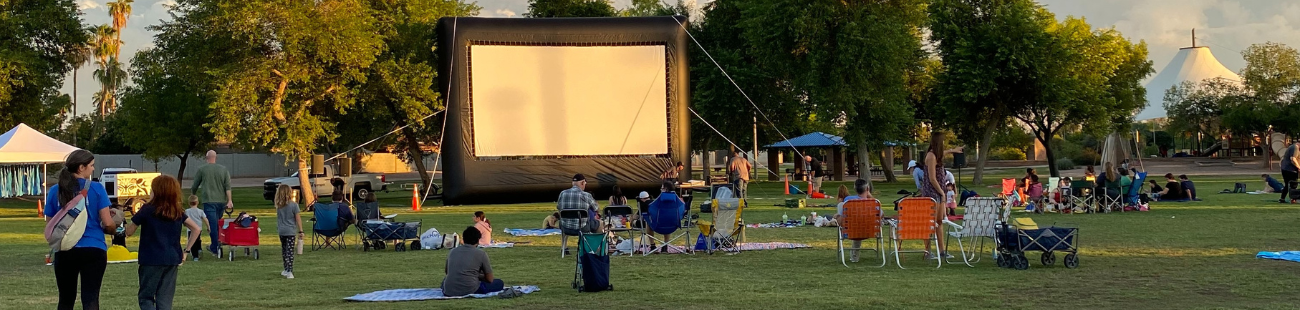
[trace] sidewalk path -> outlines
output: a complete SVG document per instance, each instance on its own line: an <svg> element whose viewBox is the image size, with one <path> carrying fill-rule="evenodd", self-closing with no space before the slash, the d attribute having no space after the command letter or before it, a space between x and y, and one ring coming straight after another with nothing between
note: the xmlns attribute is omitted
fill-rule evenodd
<svg viewBox="0 0 1300 310"><path fill-rule="evenodd" d="M235 178L231 180L231 187L262 187L266 180L272 178ZM414 172L404 173L385 174L388 182L398 183L403 182L416 181L420 180L419 174ZM192 180L186 180L182 182L182 188L188 188L191 186ZM443 176L440 171L433 176L435 179L439 179Z"/></svg>

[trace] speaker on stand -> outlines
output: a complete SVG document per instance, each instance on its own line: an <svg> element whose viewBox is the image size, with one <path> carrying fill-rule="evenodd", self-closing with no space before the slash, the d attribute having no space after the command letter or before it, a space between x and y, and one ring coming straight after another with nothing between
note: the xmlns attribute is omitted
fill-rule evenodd
<svg viewBox="0 0 1300 310"><path fill-rule="evenodd" d="M966 161L966 157L964 153L953 153L953 165L958 171L957 179L953 181L956 185L959 192L961 188L961 176L962 168L966 167L967 163Z"/></svg>

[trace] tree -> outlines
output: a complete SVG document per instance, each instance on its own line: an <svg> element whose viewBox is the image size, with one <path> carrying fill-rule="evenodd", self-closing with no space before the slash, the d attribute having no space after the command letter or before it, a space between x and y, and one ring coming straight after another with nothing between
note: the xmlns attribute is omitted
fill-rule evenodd
<svg viewBox="0 0 1300 310"><path fill-rule="evenodd" d="M1254 44L1241 53L1247 64L1241 71L1242 83L1253 95L1259 101L1282 106L1286 105L1300 94L1300 53L1295 49L1280 43L1269 42L1261 44Z"/></svg>
<svg viewBox="0 0 1300 310"><path fill-rule="evenodd" d="M179 62L185 59L172 53L174 49L162 47L139 51L133 59L132 74L133 86L123 89L122 104L113 117L122 120L121 132L125 143L141 151L144 157L154 161L174 156L180 163L176 176L183 180L188 160L191 155L205 150L214 140L212 132L205 127L208 123L209 105L213 100L213 92L206 88L208 80L200 73L192 70L193 65Z"/></svg>
<svg viewBox="0 0 1300 310"><path fill-rule="evenodd" d="M632 5L627 9L620 11L618 15L626 17L647 16L651 16L666 15L662 13L668 8L661 4L660 0L632 0Z"/></svg>
<svg viewBox="0 0 1300 310"><path fill-rule="evenodd" d="M1039 18L1052 24L1046 29L1051 39L1048 45L1039 50L1043 53L1036 60L1039 75L1034 81L1036 98L1016 110L1015 117L1030 127L1036 138L1044 146L1051 176L1059 176L1055 153L1050 142L1064 128L1081 127L1084 131L1097 134L1115 130L1118 126L1128 126L1135 111L1145 105L1145 90L1139 83L1154 71L1147 57L1145 41L1134 45L1113 29L1094 31L1084 20L1070 17L1058 23L1050 13L1040 9Z"/></svg>
<svg viewBox="0 0 1300 310"><path fill-rule="evenodd" d="M170 9L175 19L157 26L158 38L173 38L182 45L173 48L180 50L207 50L201 53L185 53L181 62L205 65L195 70L211 75L214 95L211 107L209 128L217 139L252 148L265 148L298 160L300 171L306 171L308 158L319 146L338 137L335 124L324 115L342 113L355 103L356 85L366 82L366 69L373 64L384 43L378 31L374 12L362 0L331 0L292 2L264 0L250 1L182 0ZM302 187L303 197L315 197L308 187ZM307 173L299 173L300 182L308 184Z"/></svg>
<svg viewBox="0 0 1300 310"><path fill-rule="evenodd" d="M1235 81L1219 78L1215 78L1196 82L1187 81L1166 91L1163 104L1168 114L1170 129L1184 132L1188 131L1204 133L1214 136L1218 136L1224 132L1224 117L1227 110L1245 103L1246 91ZM1238 126L1233 127L1246 128Z"/></svg>
<svg viewBox="0 0 1300 310"><path fill-rule="evenodd" d="M610 17L617 16L618 12L608 0L529 0L529 11L524 15L527 17L539 18L552 17Z"/></svg>
<svg viewBox="0 0 1300 310"><path fill-rule="evenodd" d="M0 128L11 128L23 122L38 130L49 131L58 128L63 122L70 101L61 99L58 90L64 78L73 67L74 48L89 39L82 27L75 3L70 0L2 0L0 4Z"/></svg>
<svg viewBox="0 0 1300 310"><path fill-rule="evenodd" d="M990 154L993 138L998 129L1010 124L1009 119L1017 108L1035 100L1037 86L1034 82L1040 74L1037 62L1039 49L1051 42L1045 28L1055 20L1046 20L1040 13L1041 7L1030 0L935 0L928 8L931 37L945 69L938 74L936 87L937 104L926 105L919 117L932 119L938 126L953 129L960 141L978 142L978 154L974 179L975 184L982 184L983 171Z"/></svg>
<svg viewBox="0 0 1300 310"><path fill-rule="evenodd" d="M119 52L122 43L118 37L118 31L109 25L99 25L92 29L93 38L91 42L94 57L97 61L98 68L95 75L101 86L98 98L95 102L100 118L104 119L110 110L109 107L113 104L114 96L112 89L125 75L121 73L121 66L116 57Z"/></svg>
<svg viewBox="0 0 1300 310"><path fill-rule="evenodd" d="M116 109L118 97L118 90L126 80L126 71L121 68L120 58L121 34L132 12L131 4L135 0L119 0L107 3L109 16L113 19L111 24L113 39L112 37L111 59L100 67L104 72L97 72L97 76L101 81L106 95L102 113L110 113Z"/></svg>
<svg viewBox="0 0 1300 310"><path fill-rule="evenodd" d="M909 137L913 112L908 100L907 76L925 55L921 50L920 27L924 18L924 1L850 2L775 0L747 1L742 14L748 17L740 25L756 60L755 65L769 72L775 72L814 119L815 124L830 125L842 122L846 139L857 145L859 155L870 154L870 149L879 149L884 143Z"/></svg>
<svg viewBox="0 0 1300 310"><path fill-rule="evenodd" d="M348 128L357 128L341 136L339 141L345 141L349 149L376 137L386 134L396 128L404 128L393 145L396 153L405 154L404 159L415 164L422 178L422 184L428 184L432 178L424 164L421 141L430 142L442 129L436 126L427 126L424 117L445 108L435 87L437 73L435 69L436 55L431 47L436 45L436 23L438 19L447 16L473 16L478 14L480 6L456 0L410 0L406 1L372 1L371 5L377 21L375 25L384 41L385 50L377 56L376 63L367 69L365 83L358 86L358 103L351 112L367 116L359 118L342 118L339 123ZM377 126L373 124L393 124L393 127Z"/></svg>

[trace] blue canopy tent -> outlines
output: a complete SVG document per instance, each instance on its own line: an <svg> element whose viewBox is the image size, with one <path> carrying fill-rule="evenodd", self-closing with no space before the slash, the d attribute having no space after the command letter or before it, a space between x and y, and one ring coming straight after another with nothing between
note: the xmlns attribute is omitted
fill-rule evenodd
<svg viewBox="0 0 1300 310"><path fill-rule="evenodd" d="M779 167L776 153L771 150L779 151L786 149L797 149L799 153L815 157L814 154L809 154L804 150L811 149L830 149L830 158L824 160L830 171L830 180L842 181L845 173L845 163L844 148L849 146L842 137L821 132L814 132L786 140L766 145L762 148L768 149L768 166L773 167ZM799 175L804 174L805 160L800 156L796 155L794 159L795 167L794 174ZM769 173L769 180L778 180L780 176Z"/></svg>

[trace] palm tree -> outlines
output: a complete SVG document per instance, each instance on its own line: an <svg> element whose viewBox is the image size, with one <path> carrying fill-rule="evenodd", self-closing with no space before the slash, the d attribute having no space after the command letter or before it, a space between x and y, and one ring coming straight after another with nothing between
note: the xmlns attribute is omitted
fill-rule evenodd
<svg viewBox="0 0 1300 310"><path fill-rule="evenodd" d="M93 29L92 43L93 53L100 69L96 71L96 77L101 83L101 98L95 100L102 120L105 114L111 111L112 106L115 102L113 94L117 83L115 81L116 71L121 69L116 59L122 43L118 37L118 31L109 25L99 25ZM114 66L117 70L109 70Z"/></svg>
<svg viewBox="0 0 1300 310"><path fill-rule="evenodd" d="M75 118L77 114L78 97L77 93L78 83L78 69L92 60L94 51L92 46L92 42L87 42L85 43L74 46L69 55L69 61L74 70L72 77L73 87L72 102L73 100L72 113L72 117ZM74 145L77 143L75 134L74 133L73 138Z"/></svg>
<svg viewBox="0 0 1300 310"><path fill-rule="evenodd" d="M103 87L104 96L101 97L100 106L101 114L106 114L111 113L116 103L116 95L115 90L121 86L126 79L126 73L122 67L122 63L118 61L116 57L111 57L105 66L95 71L95 75L97 79Z"/></svg>
<svg viewBox="0 0 1300 310"><path fill-rule="evenodd" d="M125 26L132 12L131 4L135 0L120 0L107 3L109 13L113 19L112 28L118 32L116 37L120 42L120 35L121 31Z"/></svg>

